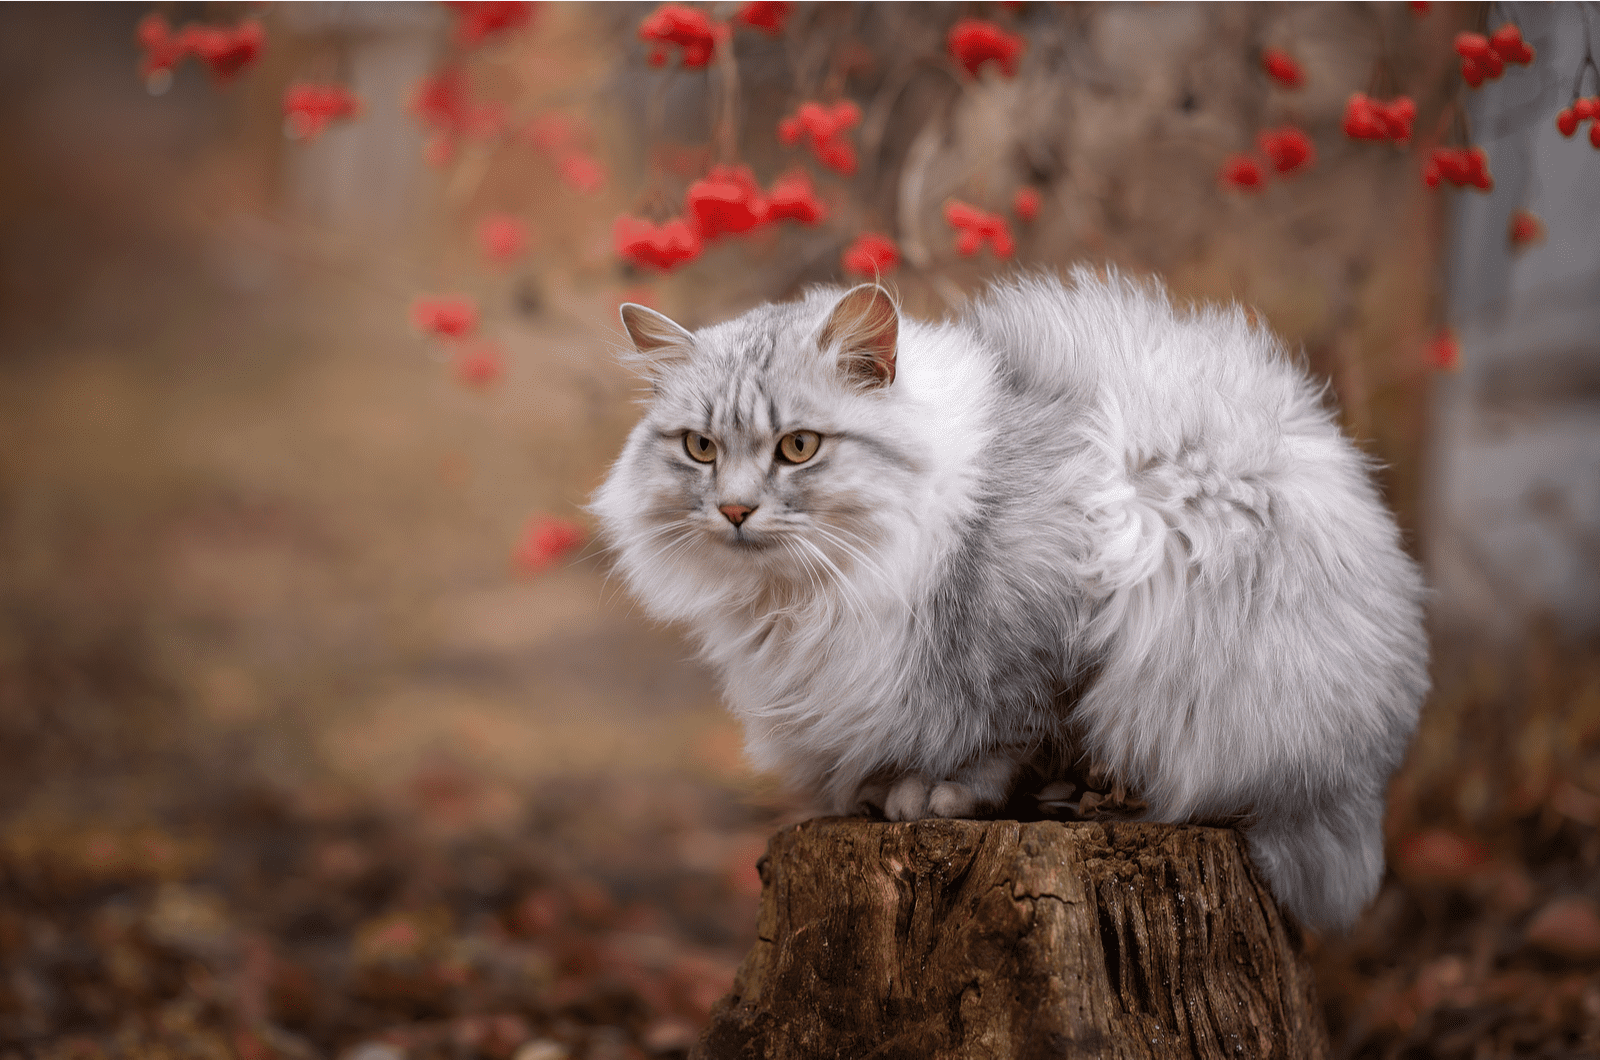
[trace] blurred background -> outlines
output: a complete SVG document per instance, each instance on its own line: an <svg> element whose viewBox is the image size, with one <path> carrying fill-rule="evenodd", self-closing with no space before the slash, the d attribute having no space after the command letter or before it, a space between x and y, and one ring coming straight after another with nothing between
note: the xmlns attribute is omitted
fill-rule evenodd
<svg viewBox="0 0 1600 1060"><path fill-rule="evenodd" d="M863 232L884 233L899 249L891 280L911 313L941 316L997 273L1085 262L1163 278L1181 298L1241 301L1301 350L1364 448L1433 586L1434 694L1390 802L1390 872L1377 903L1350 936L1308 940L1339 1056L1600 1056L1600 148L1556 125L1576 96L1600 96L1600 5L707 4L711 61L693 66L694 19L653 42L640 37L654 4L3 5L0 9L0 1056L550 1060L684 1055L754 936L758 858L770 833L804 812L747 767L711 680L672 631L646 624L608 572L582 509L635 418L634 381L616 362L619 302L645 301L691 327L845 276L843 255ZM629 261L612 228L621 214L664 223L713 164L748 165L761 186L803 170L827 217L723 238L666 274ZM856 104L851 173L777 133L806 101ZM1512 23L1536 53L1472 90L1455 37ZM1355 139L1342 128L1351 92L1416 102L1407 143ZM1003 218L1016 250L962 255L943 209L954 198ZM1472 145L1487 151L1493 190L1424 183L1430 151ZM1292 124L1310 138L1314 159L1280 174L1258 138ZM290 90L340 85L360 103L318 129ZM959 19L981 19L996 59L968 66L949 38ZM471 334L452 337L429 301L447 296L476 308ZM1266 173L1253 187L1219 176L1243 153ZM1295 60L1298 87L1263 69L1274 49Z"/></svg>

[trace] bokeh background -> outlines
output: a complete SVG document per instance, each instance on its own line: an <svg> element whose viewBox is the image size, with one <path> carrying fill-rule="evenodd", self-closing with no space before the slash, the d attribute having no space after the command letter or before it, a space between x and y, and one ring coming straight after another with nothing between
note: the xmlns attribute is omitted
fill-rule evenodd
<svg viewBox="0 0 1600 1060"><path fill-rule="evenodd" d="M735 23L709 68L653 67L637 29L652 5L540 5L525 23L468 44L461 12L426 4L0 6L0 1056L546 1060L683 1055L752 939L764 839L805 812L741 762L739 733L682 641L638 616L593 545L529 562L529 521L576 522L635 416L634 381L617 363L619 302L644 300L692 327L841 276L841 251L864 230L891 234L904 257L891 279L910 312L943 315L992 274L1084 262L1163 278L1181 298L1240 300L1302 350L1362 445L1432 582L1435 693L1390 803L1391 870L1377 903L1348 937L1309 939L1335 1049L1346 1056L1597 1056L1600 1044L1600 151L1554 127L1575 92L1600 96L1600 5L794 5L778 34ZM627 265L611 239L617 215L672 216L689 184L716 162L748 163L761 182L807 167L830 217L721 241L669 276ZM176 25L262 23L261 56L226 83L189 58L168 79L143 77L135 25L152 10ZM801 101L859 104L857 173L835 174L774 134ZM1312 136L1315 164L1249 193L1218 182L1224 161L1287 122ZM1538 55L1474 92L1462 84L1453 38L1515 21ZM420 82L459 69L472 106L497 107L505 120L441 140L412 110ZM965 72L945 54L946 33L959 17L985 18L1027 42L1015 74ZM1415 98L1419 114L1410 147L1350 140L1339 126L1352 91ZM296 81L349 85L363 110L310 139L287 136L283 93ZM1015 257L960 256L941 209L952 196L1011 217ZM1430 190L1419 177L1427 148L1471 142L1489 151L1494 191ZM443 342L414 325L415 300L445 293L474 298L481 320L470 344ZM531 246L509 264L485 261L477 228L499 213L524 223ZM1295 55L1306 84L1285 90L1260 70L1267 47ZM1519 208L1543 219L1543 239L1514 247L1507 228ZM501 370L494 380L464 378L461 357L488 348ZM1009 211L1024 186L1041 196L1034 222ZM1442 329L1457 336L1459 359L1440 358ZM574 180L572 152L602 168Z"/></svg>

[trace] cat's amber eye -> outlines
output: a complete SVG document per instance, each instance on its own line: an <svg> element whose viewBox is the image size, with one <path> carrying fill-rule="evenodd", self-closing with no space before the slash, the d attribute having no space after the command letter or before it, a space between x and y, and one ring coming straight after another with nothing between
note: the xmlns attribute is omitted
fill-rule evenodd
<svg viewBox="0 0 1600 1060"><path fill-rule="evenodd" d="M695 431L686 431L684 437L684 449L690 457L698 462L709 463L715 460L717 451L715 443L707 437Z"/></svg>
<svg viewBox="0 0 1600 1060"><path fill-rule="evenodd" d="M794 464L804 463L812 458L819 448L821 437L814 431L797 431L786 434L780 438L777 451L779 457L786 462Z"/></svg>

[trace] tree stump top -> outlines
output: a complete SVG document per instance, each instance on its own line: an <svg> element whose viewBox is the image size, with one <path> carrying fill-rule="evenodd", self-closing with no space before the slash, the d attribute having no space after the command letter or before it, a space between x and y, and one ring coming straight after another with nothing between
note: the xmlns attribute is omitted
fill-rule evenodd
<svg viewBox="0 0 1600 1060"><path fill-rule="evenodd" d="M1325 1057L1328 1047L1300 940L1250 866L1241 836L1229 829L1135 823L932 820L899 824L836 818L813 820L777 833L760 865L763 889L757 941L691 1056L702 1060L856 1058L923 1060L1088 1057Z"/></svg>

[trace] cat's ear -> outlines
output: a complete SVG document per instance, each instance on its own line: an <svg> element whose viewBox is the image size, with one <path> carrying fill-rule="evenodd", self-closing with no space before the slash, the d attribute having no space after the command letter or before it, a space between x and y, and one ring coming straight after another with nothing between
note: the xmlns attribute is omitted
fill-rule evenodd
<svg viewBox="0 0 1600 1060"><path fill-rule="evenodd" d="M820 344L824 351L837 346L840 369L851 382L868 389L887 387L895 378L899 322L897 308L887 292L877 284L863 284L848 291L835 308L821 333Z"/></svg>
<svg viewBox="0 0 1600 1060"><path fill-rule="evenodd" d="M620 308L621 319L638 355L637 361L648 374L654 375L667 366L687 361L693 346L693 339L689 332L666 316L644 306L626 302Z"/></svg>

